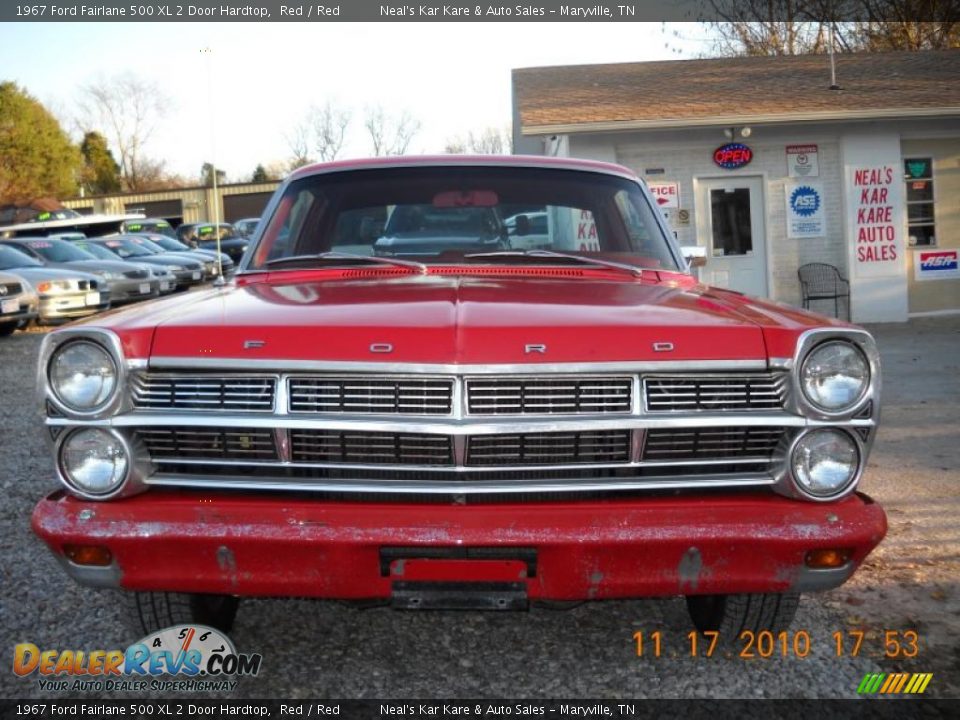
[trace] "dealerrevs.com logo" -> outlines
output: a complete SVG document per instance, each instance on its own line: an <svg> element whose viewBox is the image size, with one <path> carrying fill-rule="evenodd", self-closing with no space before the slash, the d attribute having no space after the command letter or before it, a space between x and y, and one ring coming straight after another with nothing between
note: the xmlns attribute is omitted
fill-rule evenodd
<svg viewBox="0 0 960 720"><path fill-rule="evenodd" d="M176 692L233 690L237 684L235 677L258 675L262 659L261 654L238 654L231 640L216 629L200 625L176 625L147 636L123 650L105 650L41 649L33 643L18 643L14 649L13 671L16 675L27 678L36 676L41 691L169 691Z"/></svg>

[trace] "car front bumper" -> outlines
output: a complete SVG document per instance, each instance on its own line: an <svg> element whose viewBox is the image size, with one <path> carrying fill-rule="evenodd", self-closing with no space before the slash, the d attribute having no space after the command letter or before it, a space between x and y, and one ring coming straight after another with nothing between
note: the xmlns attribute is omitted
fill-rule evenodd
<svg viewBox="0 0 960 720"><path fill-rule="evenodd" d="M87 502L57 491L39 503L33 513L32 526L74 578L84 584L132 589L231 594L241 596L294 596L345 599L390 598L399 584L426 582L512 582L530 599L574 600L693 594L824 590L842 584L886 534L886 517L881 507L865 496L855 495L834 503L810 503L760 493L525 503L429 504L340 502L282 495L215 493L154 489L141 495L109 502ZM113 558L109 566L80 566L64 557L65 545L106 545ZM850 550L850 560L837 569L810 569L804 562L809 550L835 548Z"/></svg>
<svg viewBox="0 0 960 720"><path fill-rule="evenodd" d="M116 304L122 302L129 302L146 299L158 296L159 292L159 287L157 279L126 279L111 281L111 303Z"/></svg>
<svg viewBox="0 0 960 720"><path fill-rule="evenodd" d="M68 292L57 294L41 295L39 305L39 321L44 322L83 317L105 310L110 307L111 298L110 291L90 291ZM98 294L97 302L93 304L88 304L92 293Z"/></svg>

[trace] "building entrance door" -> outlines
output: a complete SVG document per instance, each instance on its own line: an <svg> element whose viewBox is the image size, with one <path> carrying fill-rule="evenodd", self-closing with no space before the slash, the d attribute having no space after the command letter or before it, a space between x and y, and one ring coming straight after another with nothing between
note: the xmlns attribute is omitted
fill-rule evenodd
<svg viewBox="0 0 960 720"><path fill-rule="evenodd" d="M707 262L702 277L707 283L761 297L768 296L765 226L765 204L763 194L763 178L753 177L710 178L697 180L696 200L698 243L707 249Z"/></svg>

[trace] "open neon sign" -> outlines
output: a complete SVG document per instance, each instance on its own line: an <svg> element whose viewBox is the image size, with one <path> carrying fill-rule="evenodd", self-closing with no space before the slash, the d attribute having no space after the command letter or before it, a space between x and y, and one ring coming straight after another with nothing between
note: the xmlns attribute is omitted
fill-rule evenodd
<svg viewBox="0 0 960 720"><path fill-rule="evenodd" d="M716 149L713 155L714 162L719 166L725 169L736 169L749 164L752 159L753 153L749 147L741 143L728 143Z"/></svg>

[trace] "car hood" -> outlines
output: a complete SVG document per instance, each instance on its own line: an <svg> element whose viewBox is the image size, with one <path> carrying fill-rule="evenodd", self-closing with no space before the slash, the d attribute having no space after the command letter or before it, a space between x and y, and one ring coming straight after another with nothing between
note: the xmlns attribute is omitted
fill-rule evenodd
<svg viewBox="0 0 960 720"><path fill-rule="evenodd" d="M107 271L113 273L121 274L135 269L128 263L120 261L111 261L96 259L86 260L71 261L63 263L49 263L48 267L63 269L76 269L88 273L95 274L96 271Z"/></svg>
<svg viewBox="0 0 960 720"><path fill-rule="evenodd" d="M45 281L74 279L91 280L99 281L99 278L91 273L74 269L65 269L45 266L43 267L27 267L11 269L7 271L22 276L34 284Z"/></svg>
<svg viewBox="0 0 960 720"><path fill-rule="evenodd" d="M198 259L189 258L164 254L157 254L148 256L134 256L127 260L127 262L144 263L152 265L166 265L198 270L202 268L202 262Z"/></svg>
<svg viewBox="0 0 960 720"><path fill-rule="evenodd" d="M92 323L116 329L130 357L162 356L179 358L453 364L607 362L709 360L753 360L792 356L798 334L807 328L831 324L822 316L698 284L682 274L664 282L556 277L476 277L423 275L373 279L317 279L318 273L277 273L266 280L245 279L241 282L117 314ZM352 270L360 278L375 270Z"/></svg>

